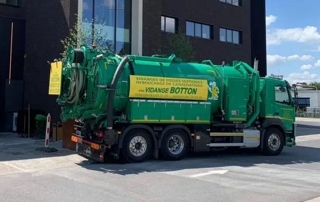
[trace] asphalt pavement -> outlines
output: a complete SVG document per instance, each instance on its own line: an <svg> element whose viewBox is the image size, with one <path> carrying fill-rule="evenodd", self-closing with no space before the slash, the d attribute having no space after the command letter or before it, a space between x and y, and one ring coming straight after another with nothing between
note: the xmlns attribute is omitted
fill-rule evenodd
<svg viewBox="0 0 320 202"><path fill-rule="evenodd" d="M218 202L222 201L243 202L248 201L297 202L311 200L315 202L320 195L320 129L311 124L312 127L298 125L297 147L291 148L286 148L280 156L274 157L266 157L246 151L239 153L217 152L206 154L192 155L186 159L176 162L170 162L158 160L151 160L147 162L138 164L121 164L113 163L101 164L88 161L70 151L60 149L55 153L42 153L34 150L35 145L25 144L22 149L18 146L0 145L0 201L7 202L68 202L72 201L83 202L136 202L189 201L206 202L211 201Z"/></svg>

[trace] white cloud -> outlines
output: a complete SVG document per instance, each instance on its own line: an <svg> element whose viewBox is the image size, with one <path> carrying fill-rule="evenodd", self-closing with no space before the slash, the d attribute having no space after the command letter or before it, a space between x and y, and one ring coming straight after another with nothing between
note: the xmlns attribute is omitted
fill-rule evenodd
<svg viewBox="0 0 320 202"><path fill-rule="evenodd" d="M272 15L268 15L270 16L266 16L266 26L268 26L275 22L277 19L277 17Z"/></svg>
<svg viewBox="0 0 320 202"><path fill-rule="evenodd" d="M288 75L288 76L283 79L285 79L291 84L299 82L305 82L307 83L316 82L314 81L319 82L320 80L320 79L319 75L313 73L307 72L309 71L305 71L302 73L292 73Z"/></svg>
<svg viewBox="0 0 320 202"><path fill-rule="evenodd" d="M286 62L286 57L278 55L267 55L267 62L268 66L275 66L283 63Z"/></svg>
<svg viewBox="0 0 320 202"><path fill-rule="evenodd" d="M299 68L302 70L308 70L312 68L314 66L310 64L306 64L304 65L303 65Z"/></svg>
<svg viewBox="0 0 320 202"><path fill-rule="evenodd" d="M304 55L300 56L296 54L294 55L289 56L288 55L287 60L298 60L305 61L309 61L314 59L314 57L310 55Z"/></svg>
<svg viewBox="0 0 320 202"><path fill-rule="evenodd" d="M267 30L267 44L270 45L278 45L285 41L292 42L311 43L315 43L320 44L320 34L317 28L318 27L311 26L307 26L303 28L295 28L283 29Z"/></svg>
<svg viewBox="0 0 320 202"><path fill-rule="evenodd" d="M320 52L320 46L316 47L314 50L313 48L307 51L314 52Z"/></svg>
<svg viewBox="0 0 320 202"><path fill-rule="evenodd" d="M316 67L320 67L320 60L317 60L315 64L313 65Z"/></svg>
<svg viewBox="0 0 320 202"><path fill-rule="evenodd" d="M314 57L310 55L304 55L300 56L296 54L294 55L287 56L273 55L267 55L267 60L268 66L276 66L284 63L288 61L309 61L314 59Z"/></svg>

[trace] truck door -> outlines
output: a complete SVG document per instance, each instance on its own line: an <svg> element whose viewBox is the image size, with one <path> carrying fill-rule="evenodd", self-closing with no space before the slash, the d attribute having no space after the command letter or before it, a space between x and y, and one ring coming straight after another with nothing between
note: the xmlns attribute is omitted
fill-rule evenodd
<svg viewBox="0 0 320 202"><path fill-rule="evenodd" d="M294 122L295 112L290 93L292 92L282 83L280 84L275 85L275 96L274 113L274 117L276 117L280 119L283 123L286 130L290 130L292 127L292 122Z"/></svg>

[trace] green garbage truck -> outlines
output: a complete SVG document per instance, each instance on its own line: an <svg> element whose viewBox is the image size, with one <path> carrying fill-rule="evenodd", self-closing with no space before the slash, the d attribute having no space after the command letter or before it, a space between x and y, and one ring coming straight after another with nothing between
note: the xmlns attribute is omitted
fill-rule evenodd
<svg viewBox="0 0 320 202"><path fill-rule="evenodd" d="M295 145L296 128L294 99L291 94L291 85L285 80L272 77L260 77L258 71L243 61L235 61L231 64L214 64L209 60L198 62L185 62L174 55L168 57L160 55L145 56L131 55L121 56L96 47L82 46L78 48L69 47L65 58L61 63L61 77L58 83L58 95L57 102L61 107L61 119L65 121L71 119L75 120L74 131L71 138L77 145L78 154L94 160L102 162L109 158L124 159L128 162L142 162L152 156L169 160L179 160L186 156L188 152L202 152L220 148L255 148L264 155L279 155L285 146L291 147Z"/></svg>

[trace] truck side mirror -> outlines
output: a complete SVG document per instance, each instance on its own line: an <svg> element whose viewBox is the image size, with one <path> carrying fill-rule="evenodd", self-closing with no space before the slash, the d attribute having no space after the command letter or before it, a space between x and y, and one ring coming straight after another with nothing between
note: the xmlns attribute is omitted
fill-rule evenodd
<svg viewBox="0 0 320 202"><path fill-rule="evenodd" d="M282 86L278 89L282 92L286 92L286 88Z"/></svg>

